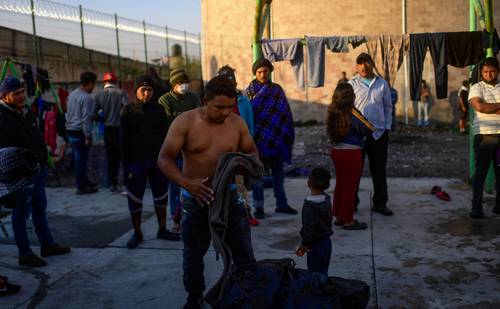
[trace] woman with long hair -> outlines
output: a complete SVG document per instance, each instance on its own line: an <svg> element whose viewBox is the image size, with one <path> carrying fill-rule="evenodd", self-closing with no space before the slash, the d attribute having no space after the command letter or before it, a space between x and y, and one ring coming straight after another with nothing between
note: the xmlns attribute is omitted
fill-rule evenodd
<svg viewBox="0 0 500 309"><path fill-rule="evenodd" d="M331 157L335 167L336 175L336 183L334 192L332 213L336 218L335 225L342 226L347 230L359 230L366 229L367 225L354 219L354 202L357 189L361 175L363 166L362 157L362 149L365 136L372 134L373 127L354 106L355 94L351 85L347 83L343 83L338 85L334 92L331 103L328 109L327 128L327 132L332 144Z"/></svg>

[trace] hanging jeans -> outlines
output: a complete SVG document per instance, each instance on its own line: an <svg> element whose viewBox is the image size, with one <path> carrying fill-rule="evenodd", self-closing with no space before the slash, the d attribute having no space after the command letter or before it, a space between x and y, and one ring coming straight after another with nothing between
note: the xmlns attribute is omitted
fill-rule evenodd
<svg viewBox="0 0 500 309"><path fill-rule="evenodd" d="M264 166L271 169L273 180L273 186L274 194L276 201L276 208L283 208L288 206L287 199L284 188L284 160L282 156L263 161ZM263 187L264 183L262 179L254 185L252 193L254 206L256 208L260 208L264 207L264 194Z"/></svg>
<svg viewBox="0 0 500 309"><path fill-rule="evenodd" d="M107 181L109 186L118 186L118 176L120 165L121 160L120 145L120 134L119 127L114 127L106 126L104 130L104 139L105 143L108 167L108 179Z"/></svg>
<svg viewBox="0 0 500 309"><path fill-rule="evenodd" d="M475 173L473 177L473 188L472 207L476 209L482 209L483 195L484 182L491 164L493 163L495 175L496 195L496 199L495 206L500 207L500 195L498 194L500 191L500 167L495 161L500 145L500 135L488 135L478 134L474 136L473 146L475 157Z"/></svg>
<svg viewBox="0 0 500 309"><path fill-rule="evenodd" d="M420 98L420 88L425 57L428 48L429 48L434 67L436 92L437 99L443 99L447 97L448 83L448 73L446 60L446 33L420 33L418 34L410 34L410 92L411 100L416 101Z"/></svg>
<svg viewBox="0 0 500 309"><path fill-rule="evenodd" d="M15 193L16 205L12 212L12 226L17 247L19 252L19 256L24 256L32 254L26 228L26 223L31 213L32 222L40 244L43 247L54 243L51 233L48 227L46 211L47 206L47 202L45 190L45 181L47 173L45 169L41 169L39 175L35 176L32 183L29 184Z"/></svg>
<svg viewBox="0 0 500 309"><path fill-rule="evenodd" d="M85 145L85 135L80 131L67 131L67 136L72 149L73 154L75 175L77 186L79 188L90 185L87 172L87 167L90 149L90 146Z"/></svg>

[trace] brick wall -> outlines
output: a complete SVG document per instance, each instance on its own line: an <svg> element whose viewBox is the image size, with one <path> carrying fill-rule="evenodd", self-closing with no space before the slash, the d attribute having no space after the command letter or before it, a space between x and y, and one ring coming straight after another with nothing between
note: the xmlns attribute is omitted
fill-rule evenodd
<svg viewBox="0 0 500 309"><path fill-rule="evenodd" d="M380 0L338 1L318 0L312 1L290 0L274 0L272 4L272 38L292 38L305 36L367 34L367 35L390 34L399 34L402 30L402 17L401 0ZM252 62L251 42L255 15L255 0L226 1L222 0L202 0L203 54L203 75L207 80L215 75L218 67L228 64L236 68L237 80L240 88L244 88L253 78L251 70ZM333 90L342 71L346 71L350 78L355 72L355 56L367 49L363 45L346 54L332 53L326 50L325 77L325 86L321 88L309 88L305 91L297 88L289 62L275 63L274 81L282 85L291 103L295 119L300 120L316 119L321 121L325 119L326 106L330 101ZM409 33L428 32L467 31L469 23L469 8L467 0L407 0L407 29ZM447 123L457 121L457 104L456 93L469 70L449 67L449 98L442 100L434 100L430 107L431 120ZM397 107L397 115L401 119L403 112L403 95L404 75L402 66L394 84L400 96ZM431 91L435 94L432 62L429 54L425 62L423 77L432 85ZM500 20L500 4L494 4L495 19ZM410 120L413 116L413 103L408 101L408 109Z"/></svg>

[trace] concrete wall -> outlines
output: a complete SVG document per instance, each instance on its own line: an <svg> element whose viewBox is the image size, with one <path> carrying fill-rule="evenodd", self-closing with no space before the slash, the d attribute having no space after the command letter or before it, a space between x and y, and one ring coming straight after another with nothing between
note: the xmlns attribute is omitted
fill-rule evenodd
<svg viewBox="0 0 500 309"><path fill-rule="evenodd" d="M272 38L292 38L305 36L364 34L368 35L389 34L399 34L402 30L402 13L401 0L382 0L339 1L319 0L312 1L290 0L274 0L272 4ZM237 78L240 88L244 88L253 78L251 70L252 60L251 42L255 11L256 0L243 0L236 2L221 0L202 0L203 54L203 75L205 79L215 76L218 67L229 64L237 70ZM321 88L310 88L306 91L297 89L289 62L275 63L274 80L283 86L292 105L295 120L317 119L323 121L325 117L326 106L330 101L333 90L342 71L346 71L350 78L355 72L355 56L367 50L363 45L349 53L343 54L326 52L325 86ZM469 23L469 11L468 0L407 0L407 28L409 33L430 32L467 31ZM449 99L433 101L430 107L431 120L447 123L457 121L457 102L456 93L469 70L449 67ZM404 76L402 66L394 84L400 96L397 107L397 115L401 117L403 110L403 92ZM425 62L423 77L432 85L431 91L435 94L432 62L429 54ZM500 5L495 5L494 12L496 20L500 20ZM409 116L413 117L413 104L409 102Z"/></svg>

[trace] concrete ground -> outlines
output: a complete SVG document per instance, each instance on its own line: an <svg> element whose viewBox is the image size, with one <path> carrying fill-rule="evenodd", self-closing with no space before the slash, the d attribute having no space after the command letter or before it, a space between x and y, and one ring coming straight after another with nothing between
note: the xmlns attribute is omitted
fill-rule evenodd
<svg viewBox="0 0 500 309"><path fill-rule="evenodd" d="M500 308L500 216L494 216L491 211L495 199L488 194L485 198L485 217L482 221L469 219L470 189L460 180L395 178L389 179L390 208L396 213L392 218L369 212L369 198L372 186L370 178L362 178L360 195L362 202L355 218L368 223L369 229L362 231L346 231L334 226L332 259L330 265L330 275L363 280L369 284L371 289L370 308ZM87 196L76 196L73 189L48 189L49 211L49 224L57 241L74 247L71 254L47 258L49 266L35 269L17 266L17 249L13 243L9 216L2 219L10 237L0 231L0 274L7 275L11 281L22 285L22 292L13 296L0 298L0 308L181 308L186 296L182 283L182 244L156 239L156 223L150 194L146 194L145 220L143 224L145 240L137 250L129 250L124 246L131 234L126 198L120 195L112 195L103 189L98 194ZM300 217L274 213L272 190L266 190L266 209L269 217L261 221L261 225L252 229L256 259L293 257L300 268L306 268L305 258L295 257L293 252L299 242ZM302 178L286 179L286 190L292 207L301 208L303 199L307 195L306 180ZM212 249L205 258L207 287L211 286L223 269ZM451 195L451 202L441 201L429 193L432 185L439 185ZM31 230L34 246L37 239ZM32 246L37 253L38 247Z"/></svg>

